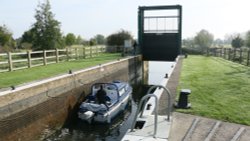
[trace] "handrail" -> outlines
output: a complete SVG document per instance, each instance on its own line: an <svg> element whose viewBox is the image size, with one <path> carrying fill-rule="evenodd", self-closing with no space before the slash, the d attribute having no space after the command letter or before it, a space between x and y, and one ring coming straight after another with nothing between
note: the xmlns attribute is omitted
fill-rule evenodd
<svg viewBox="0 0 250 141"><path fill-rule="evenodd" d="M171 93L168 88L165 87L161 85L155 85L151 87L150 87L148 91L147 92L148 95L154 88L159 88L157 87L163 88L166 92L167 90L168 98L168 104L167 117L168 115L167 119L169 122L170 118L171 106ZM143 114L143 110L142 112L141 116Z"/></svg>
<svg viewBox="0 0 250 141"><path fill-rule="evenodd" d="M167 117L168 115L167 119L169 122L170 118L171 104L171 93L166 87L159 85L155 85L151 87L150 87L148 91L147 90L147 94L143 97L142 98L140 101L138 108L136 112L135 117L132 123L131 130L131 132L133 132L135 127L136 121L138 117L137 115L139 114L141 108L142 106L142 111L139 117L142 117L145 107L146 104L143 102L146 100L150 97L154 97L155 98L155 102L154 115L155 113L154 120L155 118L154 123L154 132L153 136L155 139L157 131L158 114L158 97L154 94L150 94L150 93L154 88L158 88L158 87L162 88L167 91L168 97L168 106Z"/></svg>
<svg viewBox="0 0 250 141"><path fill-rule="evenodd" d="M143 97L142 98L140 101L139 106L137 110L135 115L136 115L133 122L132 124L131 131L132 133L134 130L135 124L138 116L137 115L138 115L141 108L142 104L144 101L145 100L150 97L155 97L155 101L156 105L154 110L155 114L154 119L155 119L154 122L154 132L153 136L155 139L157 131L158 114L158 99L156 95L152 94L148 94Z"/></svg>

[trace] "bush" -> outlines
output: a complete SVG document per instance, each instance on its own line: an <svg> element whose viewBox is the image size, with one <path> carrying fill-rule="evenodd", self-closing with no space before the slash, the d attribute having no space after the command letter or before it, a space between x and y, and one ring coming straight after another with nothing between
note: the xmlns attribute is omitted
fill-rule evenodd
<svg viewBox="0 0 250 141"><path fill-rule="evenodd" d="M107 37L107 44L110 46L122 46L124 45L124 41L127 40L132 40L133 38L130 32L123 30L122 30L118 32L110 35Z"/></svg>
<svg viewBox="0 0 250 141"><path fill-rule="evenodd" d="M201 55L205 53L201 51L201 50L193 48L183 48L181 49L182 53L182 54L186 54L197 55Z"/></svg>

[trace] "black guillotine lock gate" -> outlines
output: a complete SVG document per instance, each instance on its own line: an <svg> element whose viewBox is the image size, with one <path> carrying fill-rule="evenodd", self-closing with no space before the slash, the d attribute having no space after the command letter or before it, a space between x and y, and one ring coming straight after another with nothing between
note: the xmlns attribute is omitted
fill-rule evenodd
<svg viewBox="0 0 250 141"><path fill-rule="evenodd" d="M175 61L176 57L181 53L181 44L182 22L182 7L179 5L172 5L170 6L147 6L139 7L138 16L138 41L141 48L141 52L143 57L143 60L148 61L152 60L153 61Z"/></svg>

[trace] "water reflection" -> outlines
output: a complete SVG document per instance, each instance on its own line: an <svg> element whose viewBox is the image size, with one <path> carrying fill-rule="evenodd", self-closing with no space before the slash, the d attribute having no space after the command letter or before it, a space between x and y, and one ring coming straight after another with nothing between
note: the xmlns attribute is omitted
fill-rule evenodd
<svg viewBox="0 0 250 141"><path fill-rule="evenodd" d="M149 61L149 76L148 74L149 78L148 83L150 85L157 85L161 83L161 81L169 71L174 64L176 62L171 62L155 61Z"/></svg>

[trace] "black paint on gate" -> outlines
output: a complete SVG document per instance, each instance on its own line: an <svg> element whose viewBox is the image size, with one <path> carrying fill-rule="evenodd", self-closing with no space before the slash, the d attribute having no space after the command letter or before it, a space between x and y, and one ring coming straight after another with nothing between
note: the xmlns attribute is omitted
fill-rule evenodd
<svg viewBox="0 0 250 141"><path fill-rule="evenodd" d="M143 40L144 38L143 47L143 59L145 60L170 61L174 61L179 53L178 42L178 38L177 40L178 35L174 33L170 34L166 33L162 34L148 33L147 34L143 34Z"/></svg>

